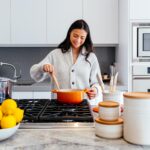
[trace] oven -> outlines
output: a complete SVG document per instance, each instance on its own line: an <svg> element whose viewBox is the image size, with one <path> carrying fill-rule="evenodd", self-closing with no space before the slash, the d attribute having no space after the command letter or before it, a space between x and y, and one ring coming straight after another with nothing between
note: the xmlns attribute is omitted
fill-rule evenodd
<svg viewBox="0 0 150 150"><path fill-rule="evenodd" d="M137 92L150 92L150 65L146 65L141 64L133 66L132 70L133 72L133 76L132 76L133 78L132 83L133 81L132 86L132 91Z"/></svg>
<svg viewBox="0 0 150 150"><path fill-rule="evenodd" d="M150 23L143 23L141 24L133 24L133 59L144 61L145 60L150 59Z"/></svg>
<svg viewBox="0 0 150 150"><path fill-rule="evenodd" d="M64 128L73 127L94 127L93 115L92 114L88 100L85 99L84 101L79 104L64 104L60 103L55 99L18 99L20 100L16 100L19 107L24 110L24 117L22 122L20 128L47 128L66 127Z"/></svg>

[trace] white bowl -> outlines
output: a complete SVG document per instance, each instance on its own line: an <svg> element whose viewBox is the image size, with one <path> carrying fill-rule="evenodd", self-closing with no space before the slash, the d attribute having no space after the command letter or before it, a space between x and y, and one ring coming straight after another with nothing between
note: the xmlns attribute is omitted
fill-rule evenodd
<svg viewBox="0 0 150 150"><path fill-rule="evenodd" d="M0 141L4 140L10 137L16 132L20 125L20 124L16 125L15 127L4 129L0 129Z"/></svg>

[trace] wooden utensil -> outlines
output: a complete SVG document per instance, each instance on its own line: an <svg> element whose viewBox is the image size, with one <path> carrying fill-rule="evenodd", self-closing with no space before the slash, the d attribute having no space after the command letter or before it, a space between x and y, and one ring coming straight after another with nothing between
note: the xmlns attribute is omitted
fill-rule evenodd
<svg viewBox="0 0 150 150"><path fill-rule="evenodd" d="M58 90L60 90L60 87L57 79L54 73L52 73L50 74Z"/></svg>
<svg viewBox="0 0 150 150"><path fill-rule="evenodd" d="M118 71L114 77L114 78L113 91L114 93L116 91L117 81L118 75Z"/></svg>
<svg viewBox="0 0 150 150"><path fill-rule="evenodd" d="M101 74L97 74L97 79L101 87L102 91L103 93L105 89L105 88L102 78Z"/></svg>

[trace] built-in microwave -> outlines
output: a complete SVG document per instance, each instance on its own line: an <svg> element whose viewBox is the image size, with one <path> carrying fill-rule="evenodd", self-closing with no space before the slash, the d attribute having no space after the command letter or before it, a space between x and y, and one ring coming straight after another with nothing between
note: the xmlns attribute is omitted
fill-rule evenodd
<svg viewBox="0 0 150 150"><path fill-rule="evenodd" d="M146 59L150 59L150 24L146 23L147 24L142 24L134 25L133 28L133 59L140 59L138 60Z"/></svg>

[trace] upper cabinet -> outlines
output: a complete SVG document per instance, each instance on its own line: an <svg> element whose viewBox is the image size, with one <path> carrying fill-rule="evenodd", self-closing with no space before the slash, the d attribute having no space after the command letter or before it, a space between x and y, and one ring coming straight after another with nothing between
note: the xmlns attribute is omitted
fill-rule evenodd
<svg viewBox="0 0 150 150"><path fill-rule="evenodd" d="M90 27L92 39L94 44L118 44L118 0L93 0L89 1L87 0L83 0L83 18L86 20Z"/></svg>
<svg viewBox="0 0 150 150"><path fill-rule="evenodd" d="M46 0L11 0L11 44L45 44L46 42Z"/></svg>
<svg viewBox="0 0 150 150"><path fill-rule="evenodd" d="M10 42L10 0L0 0L0 44L9 44Z"/></svg>
<svg viewBox="0 0 150 150"><path fill-rule="evenodd" d="M145 19L145 20L150 19L150 0L129 0L130 12L130 19L136 20Z"/></svg>
<svg viewBox="0 0 150 150"><path fill-rule="evenodd" d="M1 19L0 28L0 47L4 44L7 46L51 46L55 46L64 40L67 34L68 29L73 22L78 19L85 19L89 25L91 32L92 39L94 44L118 44L118 0L0 0L0 21Z"/></svg>
<svg viewBox="0 0 150 150"><path fill-rule="evenodd" d="M81 19L82 17L82 0L47 0L47 38L48 44L52 44L56 45L63 41L65 38L67 34L68 29L73 22L78 19Z"/></svg>

